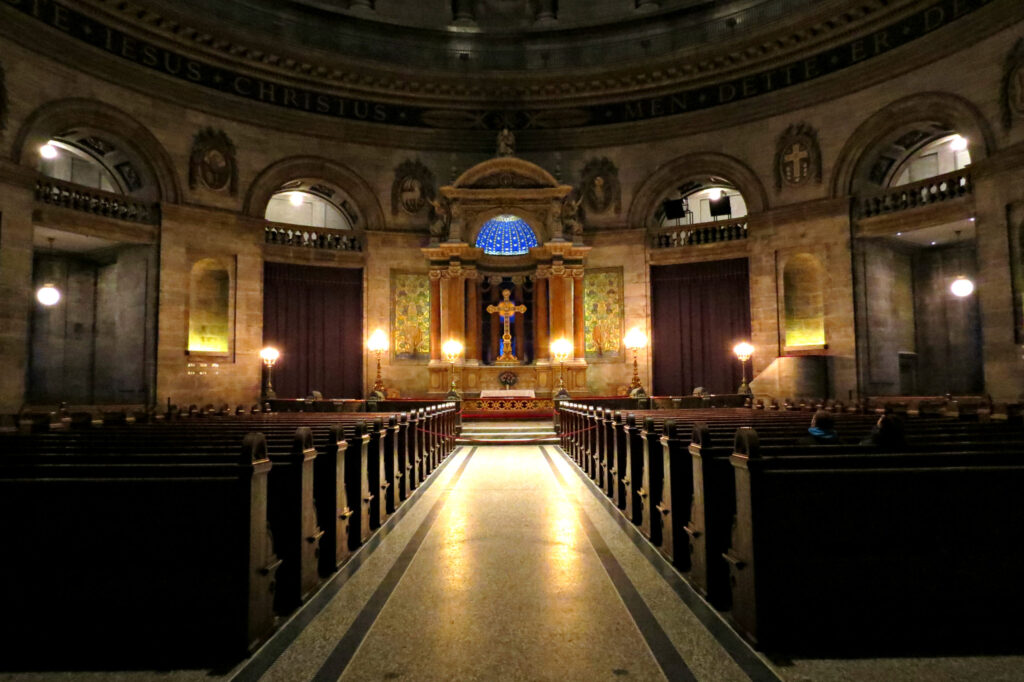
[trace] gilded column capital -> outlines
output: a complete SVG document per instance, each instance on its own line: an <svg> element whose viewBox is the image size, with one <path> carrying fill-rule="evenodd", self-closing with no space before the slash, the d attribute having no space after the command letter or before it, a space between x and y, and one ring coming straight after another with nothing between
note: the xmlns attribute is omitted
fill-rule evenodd
<svg viewBox="0 0 1024 682"><path fill-rule="evenodd" d="M566 276L571 276L572 278L582 280L584 276L584 268L572 268L567 272L570 273Z"/></svg>
<svg viewBox="0 0 1024 682"><path fill-rule="evenodd" d="M440 280L443 276L443 271L437 268L433 268L429 270L429 278L432 280Z"/></svg>
<svg viewBox="0 0 1024 682"><path fill-rule="evenodd" d="M534 275L535 279L545 279L550 278L552 274L550 266L545 265L541 265L537 267Z"/></svg>

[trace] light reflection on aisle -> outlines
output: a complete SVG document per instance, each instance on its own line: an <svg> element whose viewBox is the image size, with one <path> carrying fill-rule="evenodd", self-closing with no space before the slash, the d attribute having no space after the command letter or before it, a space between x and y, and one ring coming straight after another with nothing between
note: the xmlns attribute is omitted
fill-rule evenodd
<svg viewBox="0 0 1024 682"><path fill-rule="evenodd" d="M554 499L547 510L550 521L549 529L550 539L550 558L551 586L555 592L562 592L573 588L577 582L579 554L579 529L576 509L571 503L563 499Z"/></svg>

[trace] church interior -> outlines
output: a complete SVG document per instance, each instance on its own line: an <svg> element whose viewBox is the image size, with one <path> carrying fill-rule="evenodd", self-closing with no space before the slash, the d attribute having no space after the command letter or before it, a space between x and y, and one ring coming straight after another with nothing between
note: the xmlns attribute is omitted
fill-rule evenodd
<svg viewBox="0 0 1024 682"><path fill-rule="evenodd" d="M18 0L0 2L0 545L0 680L668 679L673 680L1024 680L1024 507L1024 204L1024 3L1014 0Z"/></svg>

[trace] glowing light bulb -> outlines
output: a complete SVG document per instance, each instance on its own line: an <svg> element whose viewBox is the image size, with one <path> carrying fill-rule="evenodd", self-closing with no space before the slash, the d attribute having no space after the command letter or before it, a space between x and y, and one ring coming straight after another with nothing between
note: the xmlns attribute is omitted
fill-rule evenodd
<svg viewBox="0 0 1024 682"><path fill-rule="evenodd" d="M949 144L951 149L955 151L961 151L967 149L968 145L967 139L956 133L951 139Z"/></svg>
<svg viewBox="0 0 1024 682"><path fill-rule="evenodd" d="M969 279L964 276L961 276L952 282L950 289L955 296L962 298L970 295L974 289L974 283Z"/></svg>
<svg viewBox="0 0 1024 682"><path fill-rule="evenodd" d="M382 352L388 349L389 342L387 334L383 329L376 329L367 341L367 349L374 352Z"/></svg>
<svg viewBox="0 0 1024 682"><path fill-rule="evenodd" d="M745 361L751 357L755 349L749 342L742 342L733 347L734 354L742 361Z"/></svg>
<svg viewBox="0 0 1024 682"><path fill-rule="evenodd" d="M276 348L270 347L264 347L259 354L263 362L269 366L273 365L277 361L280 356L280 352Z"/></svg>
<svg viewBox="0 0 1024 682"><path fill-rule="evenodd" d="M304 198L303 193L299 192L291 192L289 196L289 200L292 205L296 207L301 206L304 202Z"/></svg>
<svg viewBox="0 0 1024 682"><path fill-rule="evenodd" d="M628 331L624 339L624 346L629 350L644 348L647 344L647 338L643 331L634 327Z"/></svg>
<svg viewBox="0 0 1024 682"><path fill-rule="evenodd" d="M717 201L721 199L723 193L723 189L719 187L713 187L708 190L708 196L711 201Z"/></svg>
<svg viewBox="0 0 1024 682"><path fill-rule="evenodd" d="M45 306L52 306L57 304L61 298L61 294L54 284L50 283L46 283L37 290L36 295L38 302Z"/></svg>
<svg viewBox="0 0 1024 682"><path fill-rule="evenodd" d="M48 142L39 148L40 155L45 159L51 160L56 158L59 154L57 147L52 144L52 142Z"/></svg>

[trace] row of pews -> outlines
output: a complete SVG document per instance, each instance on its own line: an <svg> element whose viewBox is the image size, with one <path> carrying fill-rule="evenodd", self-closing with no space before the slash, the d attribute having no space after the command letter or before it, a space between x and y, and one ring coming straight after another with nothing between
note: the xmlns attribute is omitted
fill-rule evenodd
<svg viewBox="0 0 1024 682"><path fill-rule="evenodd" d="M879 415L835 413L839 445L806 444L810 413L748 409L621 411L565 402L557 410L562 449L712 606L726 613L737 630L758 647L773 652L842 655L1021 651L1024 647L1024 535L1024 431L1019 420L989 420L923 417L905 419L906 445L892 449L863 444Z"/></svg>
<svg viewBox="0 0 1024 682"><path fill-rule="evenodd" d="M31 421L26 429L0 434L0 599L3 607L4 668L226 666L253 651L371 536L427 478L454 448L458 416L455 403L440 403L403 413L270 413L220 410L170 411L161 419L69 420L45 429Z"/></svg>

